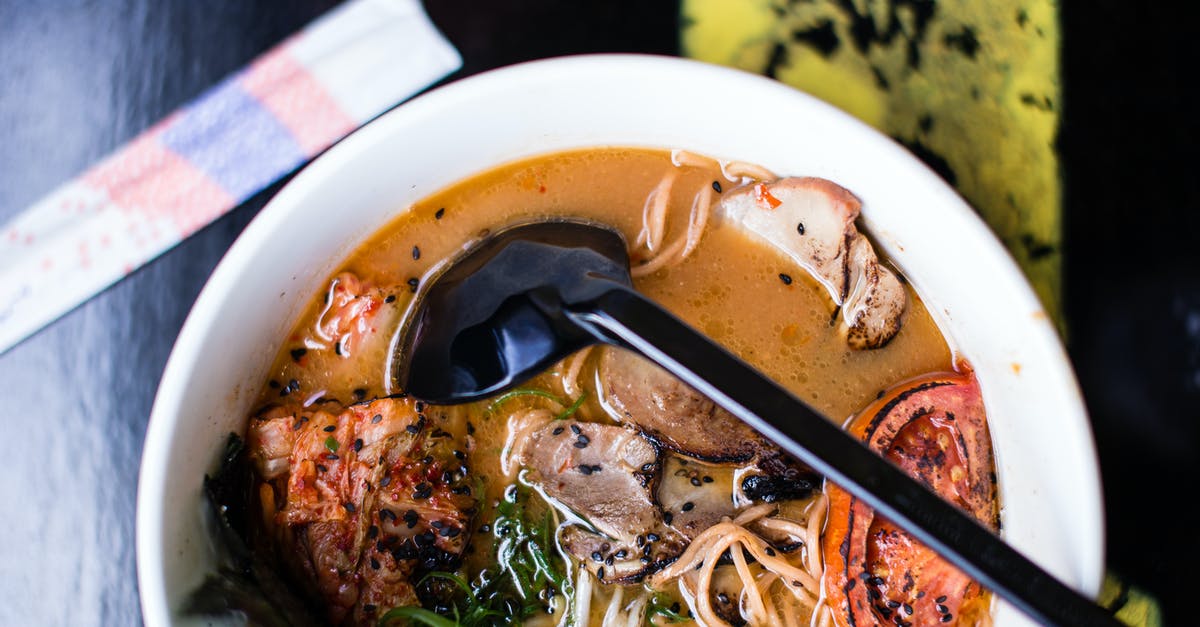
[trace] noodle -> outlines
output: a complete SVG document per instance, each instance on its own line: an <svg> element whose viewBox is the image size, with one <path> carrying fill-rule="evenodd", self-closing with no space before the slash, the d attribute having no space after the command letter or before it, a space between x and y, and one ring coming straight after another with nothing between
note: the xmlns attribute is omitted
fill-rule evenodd
<svg viewBox="0 0 1200 627"><path fill-rule="evenodd" d="M635 277L642 277L653 273L660 269L679 262L688 257L698 244L708 221L711 210L713 190L705 185L697 194L693 202L686 234L675 241L660 253L642 264L631 268L631 275Z"/></svg>
<svg viewBox="0 0 1200 627"><path fill-rule="evenodd" d="M744 162L730 162L722 165L722 172L729 180L748 179L763 181L768 181L778 178L774 173L761 166Z"/></svg>
<svg viewBox="0 0 1200 627"><path fill-rule="evenodd" d="M578 377L593 347L589 346L579 351L569 359L566 365L565 372L561 378L561 384L565 394L571 398L575 398L579 396L580 390L578 384Z"/></svg>
<svg viewBox="0 0 1200 627"><path fill-rule="evenodd" d="M607 609L605 613L603 625L616 625L618 617L622 609L620 605L623 596L624 586L615 586Z"/></svg>
<svg viewBox="0 0 1200 627"><path fill-rule="evenodd" d="M575 588L575 604L573 620L573 624L577 627L586 627L589 623L591 599L592 595L592 583L591 576L587 569L583 565L579 565L578 570L579 574Z"/></svg>
<svg viewBox="0 0 1200 627"><path fill-rule="evenodd" d="M645 244L648 250L653 252L659 249L665 236L665 225L670 191L678 175L678 171L672 170L666 174L647 200L643 213L643 227L637 239L637 247Z"/></svg>

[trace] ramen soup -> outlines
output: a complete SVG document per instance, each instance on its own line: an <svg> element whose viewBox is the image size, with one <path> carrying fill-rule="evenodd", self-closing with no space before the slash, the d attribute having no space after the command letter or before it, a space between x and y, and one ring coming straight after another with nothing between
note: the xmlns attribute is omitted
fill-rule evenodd
<svg viewBox="0 0 1200 627"><path fill-rule="evenodd" d="M251 467L253 548L305 602L319 622L334 624L646 624L916 625L989 623L990 596L974 582L705 398L637 354L605 346L582 350L515 389L479 403L439 407L405 395L395 379L397 335L425 284L464 248L506 225L565 216L594 220L619 229L627 241L636 288L777 381L948 499L995 529L998 519L992 456L979 389L969 370L956 360L920 299L855 226L860 204L851 192L823 179L778 176L754 165L724 162L681 151L611 148L557 153L506 165L458 183L412 206L351 254L320 288L282 344L244 437Z"/></svg>

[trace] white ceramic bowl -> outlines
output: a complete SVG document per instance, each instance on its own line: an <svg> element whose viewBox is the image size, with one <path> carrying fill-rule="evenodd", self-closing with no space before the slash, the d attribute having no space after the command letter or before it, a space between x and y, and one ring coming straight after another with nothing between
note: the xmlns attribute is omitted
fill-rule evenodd
<svg viewBox="0 0 1200 627"><path fill-rule="evenodd" d="M245 417L282 338L319 285L363 239L418 200L466 176L515 159L574 147L619 145L683 148L714 156L760 163L779 173L827 177L848 188L863 200L863 220L890 258L904 270L956 348L971 361L982 385L998 462L1005 539L1061 579L1091 595L1098 590L1103 564L1102 510L1095 453L1084 407L1072 372L1054 329L1016 265L976 214L931 171L889 139L834 108L779 83L750 74L679 59L610 55L540 61L492 72L445 86L394 110L338 144L295 177L250 224L212 275L182 330L162 378L146 438L138 493L137 562L144 619L150 626L168 625L182 600L212 565L211 545L202 526L202 478L213 469L227 433L243 431ZM997 610L998 625L1026 624L1025 618L1003 603Z"/></svg>

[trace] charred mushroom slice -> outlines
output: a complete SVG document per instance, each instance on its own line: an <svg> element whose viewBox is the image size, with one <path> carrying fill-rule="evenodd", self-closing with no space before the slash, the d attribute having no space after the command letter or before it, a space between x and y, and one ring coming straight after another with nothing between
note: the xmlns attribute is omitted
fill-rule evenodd
<svg viewBox="0 0 1200 627"><path fill-rule="evenodd" d="M599 367L605 401L615 419L634 426L664 448L698 459L711 462L743 462L751 460L770 445L754 430L698 392L652 362L630 351L605 346Z"/></svg>
<svg viewBox="0 0 1200 627"><path fill-rule="evenodd" d="M259 487L264 531L274 540L276 552L302 586L324 603L331 623L374 624L379 614L393 607L419 604L413 586L423 571L453 569L466 546L476 501L465 481L467 470L453 451L463 448L447 429L446 415L409 400L388 398L340 409L307 410L276 408L251 423L248 433L249 454L264 481Z"/></svg>
<svg viewBox="0 0 1200 627"><path fill-rule="evenodd" d="M733 225L768 241L790 257L827 290L834 303L841 308L842 330L851 348L870 349L885 346L899 330L907 299L903 286L895 274L880 263L870 242L854 226L862 204L850 192L830 181L817 178L786 178L770 183L761 183L724 195L717 212L722 223Z"/></svg>
<svg viewBox="0 0 1200 627"><path fill-rule="evenodd" d="M560 541L563 547L583 563L603 582L630 583L654 571L683 551L683 538L666 525L662 513L653 501L653 489L659 465L657 451L653 444L632 430L616 426L573 421L557 421L533 433L522 457L522 465L528 469L527 480L593 528L589 530L578 524L564 528Z"/></svg>

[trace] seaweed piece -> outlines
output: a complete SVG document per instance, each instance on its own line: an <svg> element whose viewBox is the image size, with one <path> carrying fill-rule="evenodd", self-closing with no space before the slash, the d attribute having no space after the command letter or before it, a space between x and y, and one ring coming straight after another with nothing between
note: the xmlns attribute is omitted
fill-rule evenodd
<svg viewBox="0 0 1200 627"><path fill-rule="evenodd" d="M226 443L220 467L214 476L205 476L204 489L211 516L210 520L218 555L218 570L208 575L200 586L190 594L182 609L182 614L212 617L236 617L250 624L268 626L306 626L322 624L311 617L321 615L302 600L267 560L250 548L250 511L252 483L250 465L243 440L232 432Z"/></svg>

